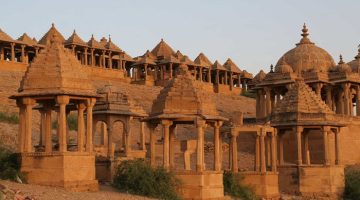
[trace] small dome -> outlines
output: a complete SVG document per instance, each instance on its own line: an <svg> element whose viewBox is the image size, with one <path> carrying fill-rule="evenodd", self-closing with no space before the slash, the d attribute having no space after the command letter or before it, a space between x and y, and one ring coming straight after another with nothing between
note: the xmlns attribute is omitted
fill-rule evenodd
<svg viewBox="0 0 360 200"><path fill-rule="evenodd" d="M352 70L350 66L343 61L342 55L340 55L340 60L337 66L336 67L336 71L339 72L349 73L353 71Z"/></svg>
<svg viewBox="0 0 360 200"><path fill-rule="evenodd" d="M280 64L281 65L277 65L275 68L275 72L280 73L293 73L293 70L291 66L286 63L284 59L283 59Z"/></svg>
<svg viewBox="0 0 360 200"><path fill-rule="evenodd" d="M259 70L261 71L254 77L253 81L258 82L262 81L266 76L266 74L263 70Z"/></svg>
<svg viewBox="0 0 360 200"><path fill-rule="evenodd" d="M351 67L352 71L356 73L360 73L360 49L359 47L357 56L354 57L356 58L348 63L347 64Z"/></svg>
<svg viewBox="0 0 360 200"><path fill-rule="evenodd" d="M335 66L335 62L331 56L328 52L312 43L308 37L308 29L304 23L301 36L303 37L297 45L296 43L296 47L290 50L283 55L279 60L276 65L277 66L281 65L282 60L292 67L293 71L298 73L305 71L322 71L327 72L333 66Z"/></svg>

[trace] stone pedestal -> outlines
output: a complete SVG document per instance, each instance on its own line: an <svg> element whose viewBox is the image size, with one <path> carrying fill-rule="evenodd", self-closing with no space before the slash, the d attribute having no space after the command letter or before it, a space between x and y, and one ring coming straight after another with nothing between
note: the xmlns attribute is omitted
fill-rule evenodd
<svg viewBox="0 0 360 200"><path fill-rule="evenodd" d="M222 171L218 172L210 171L194 172L196 171L176 171L175 174L178 179L180 179L181 183L182 183L177 190L179 194L183 199L194 200L217 200L224 199L223 175Z"/></svg>
<svg viewBox="0 0 360 200"><path fill-rule="evenodd" d="M81 153L75 152L68 152L60 153L56 152L50 153L44 153L25 153L21 154L21 170L27 177L28 183L35 184L53 186L63 187L66 189L73 191L98 191L98 182L95 178L95 157L85 152Z"/></svg>
<svg viewBox="0 0 360 200"><path fill-rule="evenodd" d="M256 172L241 172L241 174L244 178L241 182L242 184L247 185L253 188L256 195L264 199L269 200L278 200L280 196L279 192L278 179L278 173L276 172L268 172L264 173Z"/></svg>
<svg viewBox="0 0 360 200"><path fill-rule="evenodd" d="M308 166L283 166L279 167L280 191L288 193L295 193L300 194L303 196L333 197L335 198L341 196L343 192L345 183L344 178L344 166L338 165L334 166L314 165ZM289 188L293 188L290 191Z"/></svg>

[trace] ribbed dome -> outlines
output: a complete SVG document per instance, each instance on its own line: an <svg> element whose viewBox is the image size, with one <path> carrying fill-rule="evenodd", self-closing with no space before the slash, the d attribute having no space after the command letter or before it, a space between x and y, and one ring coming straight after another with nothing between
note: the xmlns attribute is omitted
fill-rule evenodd
<svg viewBox="0 0 360 200"><path fill-rule="evenodd" d="M321 71L325 72L329 70L332 66L335 66L335 62L329 53L322 48L318 47L307 38L308 34L308 30L305 24L302 30L303 33L301 34L303 38L301 40L296 46L296 47L290 50L283 55L279 60L276 65L277 66L281 65L282 60L292 67L293 71L298 73L304 71Z"/></svg>
<svg viewBox="0 0 360 200"><path fill-rule="evenodd" d="M342 56L341 54L340 56L340 60L337 66L336 67L336 71L339 72L343 72L348 73L352 72L352 70L350 66L343 61Z"/></svg>
<svg viewBox="0 0 360 200"><path fill-rule="evenodd" d="M351 61L348 63L347 63L351 68L353 72L360 73L360 47L358 50L358 54L359 55L355 56L355 59Z"/></svg>
<svg viewBox="0 0 360 200"><path fill-rule="evenodd" d="M279 66L278 64L275 68L275 72L280 73L293 73L293 71L292 67L285 62L285 60L281 60L281 62Z"/></svg>
<svg viewBox="0 0 360 200"><path fill-rule="evenodd" d="M266 74L263 70L259 70L261 71L256 75L255 76L253 80L253 81L258 82L262 81L266 76Z"/></svg>

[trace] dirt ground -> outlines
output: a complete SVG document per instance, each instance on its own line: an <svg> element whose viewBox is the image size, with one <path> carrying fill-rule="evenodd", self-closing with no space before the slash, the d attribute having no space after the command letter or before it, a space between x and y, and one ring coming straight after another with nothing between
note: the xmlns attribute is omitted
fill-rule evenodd
<svg viewBox="0 0 360 200"><path fill-rule="evenodd" d="M86 200L151 200L150 198L142 197L119 192L115 189L110 186L105 185L101 185L99 192L77 192L65 191L64 189L60 188L43 186L27 184L20 184L13 182L2 180L0 180L0 188L5 185L6 189L0 189L0 192L5 190L7 195L6 200L11 200L15 199L20 200L24 199L24 200L28 197L27 199L42 200ZM16 198L13 197L16 195Z"/></svg>

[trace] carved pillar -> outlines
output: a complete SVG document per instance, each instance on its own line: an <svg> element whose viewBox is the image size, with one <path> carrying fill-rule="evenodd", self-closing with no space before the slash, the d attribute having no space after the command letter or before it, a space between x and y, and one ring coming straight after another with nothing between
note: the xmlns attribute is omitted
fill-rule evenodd
<svg viewBox="0 0 360 200"><path fill-rule="evenodd" d="M41 109L43 110L39 110L40 114L40 131L39 144L40 146L44 146L45 144L45 130L46 126L45 128L46 122L45 123L46 118L46 114L45 110Z"/></svg>
<svg viewBox="0 0 360 200"><path fill-rule="evenodd" d="M176 125L171 125L169 131L170 129L169 138L169 157L170 167L171 169L175 168L175 162L174 158L175 160L174 145L175 139Z"/></svg>
<svg viewBox="0 0 360 200"><path fill-rule="evenodd" d="M57 104L59 105L58 120L57 129L58 127L58 134L59 148L59 152L66 152L67 150L67 138L66 134L67 130L66 121L67 121L66 116L66 106L69 102L69 96L57 96L56 99Z"/></svg>
<svg viewBox="0 0 360 200"><path fill-rule="evenodd" d="M101 66L104 68L106 68L106 59L105 55L106 51L104 49L102 52L101 63L103 64Z"/></svg>
<svg viewBox="0 0 360 200"><path fill-rule="evenodd" d="M77 57L75 49L76 45L71 45L72 52L77 59Z"/></svg>
<svg viewBox="0 0 360 200"><path fill-rule="evenodd" d="M46 112L45 127L45 152L49 153L52 152L52 129L51 112L51 108L46 108Z"/></svg>
<svg viewBox="0 0 360 200"><path fill-rule="evenodd" d="M321 83L316 83L315 86L315 91L317 95L321 98L321 90L323 86L323 84Z"/></svg>
<svg viewBox="0 0 360 200"><path fill-rule="evenodd" d="M32 113L32 109L36 102L35 101L35 100L28 98L24 98L22 103L25 105L25 131L24 148L24 152L32 152Z"/></svg>
<svg viewBox="0 0 360 200"><path fill-rule="evenodd" d="M262 129L260 135L260 161L261 159L260 166L261 164L260 168L260 172L265 173L266 171L266 163L265 146L265 138L266 134L265 130Z"/></svg>
<svg viewBox="0 0 360 200"><path fill-rule="evenodd" d="M35 56L37 56L39 52L39 47L35 47Z"/></svg>
<svg viewBox="0 0 360 200"><path fill-rule="evenodd" d="M26 107L21 101L17 100L17 105L19 108L19 121L18 138L18 152L20 153L24 152L24 147L26 140L25 141L26 134L26 130L25 126L26 122L26 118L25 116L26 110L25 112Z"/></svg>
<svg viewBox="0 0 360 200"><path fill-rule="evenodd" d="M303 128L299 126L295 128L296 135L297 149L297 163L298 165L302 165L302 145L301 147L302 142L301 141L303 129Z"/></svg>
<svg viewBox="0 0 360 200"><path fill-rule="evenodd" d="M197 134L198 135L197 142L197 158L196 171L198 171L199 172L204 170L204 129L206 125L206 123L204 120L198 119L196 120Z"/></svg>
<svg viewBox="0 0 360 200"><path fill-rule="evenodd" d="M145 145L146 141L145 134L145 122L142 122L141 120L140 125L140 136L141 150L146 150L146 146Z"/></svg>
<svg viewBox="0 0 360 200"><path fill-rule="evenodd" d="M126 156L131 152L132 134L131 121L132 123L133 118L134 117L130 116L127 119L126 126L125 124L126 128L124 142L125 140L125 152Z"/></svg>
<svg viewBox="0 0 360 200"><path fill-rule="evenodd" d="M112 130L113 130L112 124L109 124L108 122L107 126L108 142L107 140L108 152L107 154L108 158L113 159L114 157L114 152L112 139L114 137L112 136L113 132Z"/></svg>
<svg viewBox="0 0 360 200"><path fill-rule="evenodd" d="M277 165L276 160L277 162L276 154L277 156L276 146L277 148L276 142L277 132L276 134L276 130L275 128L273 133L272 131L271 138L271 161L272 171L275 172L277 171Z"/></svg>
<svg viewBox="0 0 360 200"><path fill-rule="evenodd" d="M86 46L84 49L84 65L88 65L88 49Z"/></svg>
<svg viewBox="0 0 360 200"><path fill-rule="evenodd" d="M238 135L234 128L232 128L231 131L231 150L232 166L231 168L233 172L238 172L238 156L237 141L237 137Z"/></svg>
<svg viewBox="0 0 360 200"><path fill-rule="evenodd" d="M237 76L237 80L238 80L237 84L240 89L241 85L241 77L239 73ZM243 90L245 90L244 87ZM243 92L243 91L242 90L242 92Z"/></svg>
<svg viewBox="0 0 360 200"><path fill-rule="evenodd" d="M4 48L2 47L0 47L0 60L5 60L4 57L5 57L4 54Z"/></svg>
<svg viewBox="0 0 360 200"><path fill-rule="evenodd" d="M330 165L329 154L329 148L328 143L329 145L328 136L330 130L329 127L325 126L322 129L323 136L324 150L324 165Z"/></svg>
<svg viewBox="0 0 360 200"><path fill-rule="evenodd" d="M360 86L357 86L356 89L356 115L359 116L360 116Z"/></svg>
<svg viewBox="0 0 360 200"><path fill-rule="evenodd" d="M21 61L22 63L26 63L25 56L25 49L26 45L21 45Z"/></svg>
<svg viewBox="0 0 360 200"><path fill-rule="evenodd" d="M148 73L147 75L148 68L148 64L145 63L144 66L144 76L145 76L144 80L147 80Z"/></svg>
<svg viewBox="0 0 360 200"><path fill-rule="evenodd" d="M212 82L211 77L211 69L209 66L208 71L208 75L207 73L208 78L208 82L211 83Z"/></svg>
<svg viewBox="0 0 360 200"><path fill-rule="evenodd" d="M91 55L91 66L95 66L96 65L95 60L94 53L94 49L92 48L90 49Z"/></svg>
<svg viewBox="0 0 360 200"><path fill-rule="evenodd" d="M349 106L350 98L349 100L350 92L350 83L345 83L344 85L343 83L344 97L344 103L343 101L344 113L346 115L350 115L350 110Z"/></svg>
<svg viewBox="0 0 360 200"><path fill-rule="evenodd" d="M337 131L335 131L335 163L336 165L340 165L341 163L340 148L340 130L341 130L339 127Z"/></svg>
<svg viewBox="0 0 360 200"><path fill-rule="evenodd" d="M266 87L265 89L264 87L266 97L265 102L266 100L266 113L265 117L266 116L270 115L272 111L271 108L271 88Z"/></svg>
<svg viewBox="0 0 360 200"><path fill-rule="evenodd" d="M260 172L261 168L260 170L260 150L261 152L260 145L260 139L261 131L258 131L256 134L255 149L255 171Z"/></svg>
<svg viewBox="0 0 360 200"><path fill-rule="evenodd" d="M219 70L216 70L216 84L219 85L220 84L219 79L220 81L219 76Z"/></svg>
<svg viewBox="0 0 360 200"><path fill-rule="evenodd" d="M305 157L305 161L306 165L310 165L311 163L310 158L309 143L308 139L309 135L308 134L310 133L305 133L303 134L304 146L304 152L303 152Z"/></svg>
<svg viewBox="0 0 360 200"><path fill-rule="evenodd" d="M329 108L332 109L332 103L333 105L332 100L332 90L331 86L327 86L326 89L326 103Z"/></svg>
<svg viewBox="0 0 360 200"><path fill-rule="evenodd" d="M93 137L92 139L93 133L93 126L92 128L93 122L93 117L92 112L93 114L93 108L96 102L96 99L94 98L88 98L86 102L87 120L86 138L86 151L92 153L93 149Z"/></svg>
<svg viewBox="0 0 360 200"><path fill-rule="evenodd" d="M203 67L200 66L199 69L199 79L202 83L203 79Z"/></svg>
<svg viewBox="0 0 360 200"><path fill-rule="evenodd" d="M15 62L15 43L10 43L11 47L11 61L14 62Z"/></svg>
<svg viewBox="0 0 360 200"><path fill-rule="evenodd" d="M84 142L85 129L84 118L84 111L86 107L84 103L79 103L77 106L78 112L77 123L78 121L77 134L77 142L78 150L79 152L83 152Z"/></svg>
<svg viewBox="0 0 360 200"><path fill-rule="evenodd" d="M230 71L230 89L234 88L233 87L233 81L234 83L233 78L233 72Z"/></svg>
<svg viewBox="0 0 360 200"><path fill-rule="evenodd" d="M172 124L172 122L168 120L162 120L161 123L163 127L164 140L163 145L163 166L165 169L169 169L170 165L170 154L169 156L170 143L169 132L170 132L169 128ZM171 148L173 148L172 146Z"/></svg>
<svg viewBox="0 0 360 200"><path fill-rule="evenodd" d="M221 169L221 161L222 163L221 156L221 152L222 144L220 140L221 135L220 134L220 127L221 127L223 122L221 121L216 121L214 124L214 170L216 171L220 171Z"/></svg>
<svg viewBox="0 0 360 200"><path fill-rule="evenodd" d="M283 165L284 163L284 159L283 148L284 146L283 141L284 133L280 134L278 134L279 140L279 165Z"/></svg>
<svg viewBox="0 0 360 200"><path fill-rule="evenodd" d="M224 71L225 75L225 83L223 84L228 85L228 75L227 71Z"/></svg>
<svg viewBox="0 0 360 200"><path fill-rule="evenodd" d="M173 76L173 63L169 63L169 69L170 73L169 71L169 77L172 78Z"/></svg>
<svg viewBox="0 0 360 200"><path fill-rule="evenodd" d="M108 53L108 63L109 67L107 68L112 69L112 53L110 50Z"/></svg>
<svg viewBox="0 0 360 200"><path fill-rule="evenodd" d="M259 119L261 118L261 114L259 113L261 113L260 108L261 110L261 90L256 90L256 118Z"/></svg>
<svg viewBox="0 0 360 200"><path fill-rule="evenodd" d="M198 67L194 66L194 79L197 80L197 68Z"/></svg>

